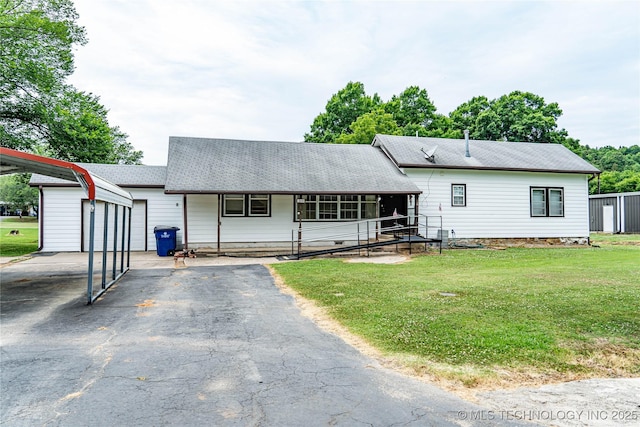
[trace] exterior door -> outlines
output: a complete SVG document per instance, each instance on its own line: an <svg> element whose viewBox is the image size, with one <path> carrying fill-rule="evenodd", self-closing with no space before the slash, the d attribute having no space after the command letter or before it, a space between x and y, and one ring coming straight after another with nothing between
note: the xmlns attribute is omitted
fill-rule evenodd
<svg viewBox="0 0 640 427"><path fill-rule="evenodd" d="M394 194L390 195L385 195L381 196L380 205L380 217L388 217L393 216L395 211L397 215L406 216L408 213L408 199L407 195L399 194ZM397 222L403 226L407 224L406 218L397 220L393 219L382 221L382 228L393 227Z"/></svg>

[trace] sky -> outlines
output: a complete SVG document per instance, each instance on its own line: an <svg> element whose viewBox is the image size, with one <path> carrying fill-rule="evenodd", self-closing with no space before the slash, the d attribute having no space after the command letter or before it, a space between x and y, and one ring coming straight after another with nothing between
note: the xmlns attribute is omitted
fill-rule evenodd
<svg viewBox="0 0 640 427"><path fill-rule="evenodd" d="M166 165L169 136L183 136L275 141L302 141L315 117L324 111L328 100L351 81L363 83L368 96L376 93L385 101L414 85L426 90L438 113L447 114L476 95L494 99L516 90L534 93L549 103L556 102L564 112L557 124L583 145L620 147L640 144L640 1L348 1L74 0L80 23L87 31L88 43L75 49L75 71L69 80L76 88L99 96L102 104L109 110L108 121L129 135L129 142L144 153L143 164Z"/></svg>

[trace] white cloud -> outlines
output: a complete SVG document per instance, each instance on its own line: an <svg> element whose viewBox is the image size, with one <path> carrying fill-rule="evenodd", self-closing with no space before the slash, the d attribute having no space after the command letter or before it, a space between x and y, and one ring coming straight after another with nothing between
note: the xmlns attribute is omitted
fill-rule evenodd
<svg viewBox="0 0 640 427"><path fill-rule="evenodd" d="M557 2L315 1L301 2L261 1L75 0L81 23L88 30L89 44L76 51L76 71L70 81L81 89L96 93L110 112L110 121L129 134L132 145L145 152L145 164L164 164L169 135L300 141L331 95L351 81L363 81L368 92L387 99L414 84L427 90L440 113L446 113L475 96L499 97L514 90L530 91L544 97L547 102L558 102L565 113L559 122L571 135L592 146L638 144L640 136L640 5L636 2Z"/></svg>

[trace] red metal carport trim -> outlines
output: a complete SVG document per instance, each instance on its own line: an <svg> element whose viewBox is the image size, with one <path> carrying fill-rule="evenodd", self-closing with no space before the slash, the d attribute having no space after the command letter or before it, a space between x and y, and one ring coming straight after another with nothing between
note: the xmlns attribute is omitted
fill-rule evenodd
<svg viewBox="0 0 640 427"><path fill-rule="evenodd" d="M127 208L128 210L128 228L127 253L130 253L131 219L131 211L133 204L133 196L119 187L91 173L87 170L74 163L23 152L3 147L0 147L0 175L15 173L29 173L33 172L67 180L79 182L85 191L91 204L90 221L90 247L89 251L87 289L88 304L92 303L129 270L129 257L128 255L126 270L124 264L125 238L125 231L127 227ZM108 224L107 223L108 204L123 206L122 243L122 251L120 271L117 275L116 267L117 239L117 207L115 212L113 258L113 279L107 283L106 261ZM93 272L95 229L95 216L96 200L104 201L105 215L104 235L103 242L102 289L94 296L93 291Z"/></svg>
<svg viewBox="0 0 640 427"><path fill-rule="evenodd" d="M3 167L2 174L10 173L31 172L35 171L29 170L25 167L16 165L15 169L4 169L6 158L13 158L25 160L25 163L38 163L52 166L63 169L67 169L76 173L83 178L87 185L86 189L90 200L95 200L96 191L95 184L91 175L87 170L73 163L61 160L46 157L2 147L0 147L0 155L2 159L1 163ZM68 175L61 173L63 179L68 179ZM49 174L42 173L44 176Z"/></svg>

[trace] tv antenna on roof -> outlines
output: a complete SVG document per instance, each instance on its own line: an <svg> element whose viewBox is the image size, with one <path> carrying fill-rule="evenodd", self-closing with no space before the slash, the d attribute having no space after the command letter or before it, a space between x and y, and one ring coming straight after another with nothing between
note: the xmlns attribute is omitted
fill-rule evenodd
<svg viewBox="0 0 640 427"><path fill-rule="evenodd" d="M432 163L435 163L435 158L434 158L436 150L437 150L438 146L436 146L431 149L427 151L424 150L424 148L419 149L423 152L425 159Z"/></svg>

